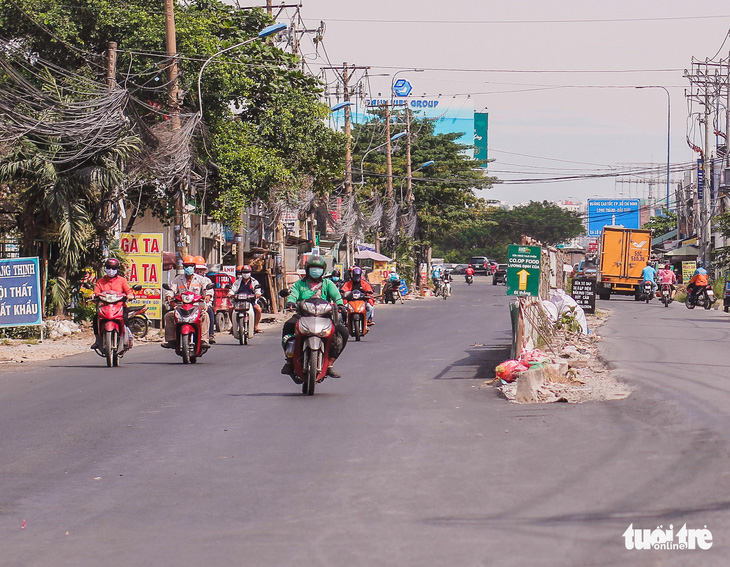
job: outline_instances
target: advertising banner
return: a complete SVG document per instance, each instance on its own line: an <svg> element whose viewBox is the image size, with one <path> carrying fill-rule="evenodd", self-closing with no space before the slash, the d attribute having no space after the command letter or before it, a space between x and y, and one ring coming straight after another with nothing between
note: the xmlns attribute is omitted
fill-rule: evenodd
<svg viewBox="0 0 730 567"><path fill-rule="evenodd" d="M151 319L162 319L162 295L161 291L163 235L156 233L122 233L120 240L121 248L127 259L125 266L125 276L132 286L138 284L142 285L142 290L134 293L136 297L133 302L129 302L129 306L136 306L147 305L146 315Z"/></svg>
<svg viewBox="0 0 730 567"><path fill-rule="evenodd" d="M590 314L595 313L596 285L596 280L589 278L575 278L572 283L572 290L571 295L582 309L583 308L584 312Z"/></svg>
<svg viewBox="0 0 730 567"><path fill-rule="evenodd" d="M682 261L682 283L687 284L693 276L697 268L697 261Z"/></svg>
<svg viewBox="0 0 730 567"><path fill-rule="evenodd" d="M510 245L508 251L507 288L506 292L508 296L516 296L523 297L539 295L539 290L541 259L541 247L537 246L528 246Z"/></svg>
<svg viewBox="0 0 730 567"><path fill-rule="evenodd" d="M0 259L0 327L42 325L42 317L39 261L37 257L31 258L20 258Z"/></svg>
<svg viewBox="0 0 730 567"><path fill-rule="evenodd" d="M488 160L488 113L484 112L474 112L474 159L479 160ZM486 168L487 164L486 163L479 166L480 167Z"/></svg>
<svg viewBox="0 0 730 567"><path fill-rule="evenodd" d="M595 237L600 236L604 226L611 225L621 226L625 228L636 229L640 229L640 202L637 198L636 200L588 200L588 237Z"/></svg>

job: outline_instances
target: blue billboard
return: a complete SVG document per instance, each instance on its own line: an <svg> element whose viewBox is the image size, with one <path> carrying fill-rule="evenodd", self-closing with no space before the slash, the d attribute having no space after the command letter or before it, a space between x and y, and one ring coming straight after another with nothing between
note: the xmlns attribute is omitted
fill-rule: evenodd
<svg viewBox="0 0 730 567"><path fill-rule="evenodd" d="M621 226L625 228L637 229L640 228L640 202L637 198L636 200L588 200L588 237L596 237L600 235L604 226L611 225Z"/></svg>
<svg viewBox="0 0 730 567"><path fill-rule="evenodd" d="M0 327L42 325L42 316L39 271L39 262L37 257L33 258L22 258L0 259Z"/></svg>

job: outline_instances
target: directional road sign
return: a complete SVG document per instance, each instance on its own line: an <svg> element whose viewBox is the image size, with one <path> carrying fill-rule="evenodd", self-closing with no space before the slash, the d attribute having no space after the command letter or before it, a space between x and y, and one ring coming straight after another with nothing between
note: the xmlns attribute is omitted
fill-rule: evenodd
<svg viewBox="0 0 730 567"><path fill-rule="evenodd" d="M541 248L538 246L528 246L510 245L508 253L507 286L507 295L512 296L538 296L539 291L541 256Z"/></svg>

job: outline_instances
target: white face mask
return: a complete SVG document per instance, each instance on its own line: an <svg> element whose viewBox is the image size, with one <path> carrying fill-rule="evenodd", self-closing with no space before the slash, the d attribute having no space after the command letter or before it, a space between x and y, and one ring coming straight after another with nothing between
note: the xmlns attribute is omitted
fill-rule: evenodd
<svg viewBox="0 0 730 567"><path fill-rule="evenodd" d="M106 275L109 277L113 278L113 277L117 276L118 271L119 270L106 268L105 271Z"/></svg>
<svg viewBox="0 0 730 567"><path fill-rule="evenodd" d="M241 273L242 280L247 280L251 277L251 273L245 272Z"/></svg>

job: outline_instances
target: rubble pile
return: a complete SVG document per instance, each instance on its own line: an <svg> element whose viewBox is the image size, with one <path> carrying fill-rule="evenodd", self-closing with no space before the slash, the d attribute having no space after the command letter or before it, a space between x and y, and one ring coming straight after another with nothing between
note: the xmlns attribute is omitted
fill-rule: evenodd
<svg viewBox="0 0 730 567"><path fill-rule="evenodd" d="M610 370L598 353L598 343L601 337L595 332L608 316L610 312L599 310L595 316L589 315L585 317L590 334L566 333L564 345L554 352L544 353L536 349L522 352L521 359L538 357L540 352L544 357L544 361L523 364L528 367L506 375L501 375L499 370L505 363L497 368L497 379L486 383L495 385L507 399L515 403L550 403L557 402L578 403L626 398L630 393L630 389L624 384L612 377Z"/></svg>

